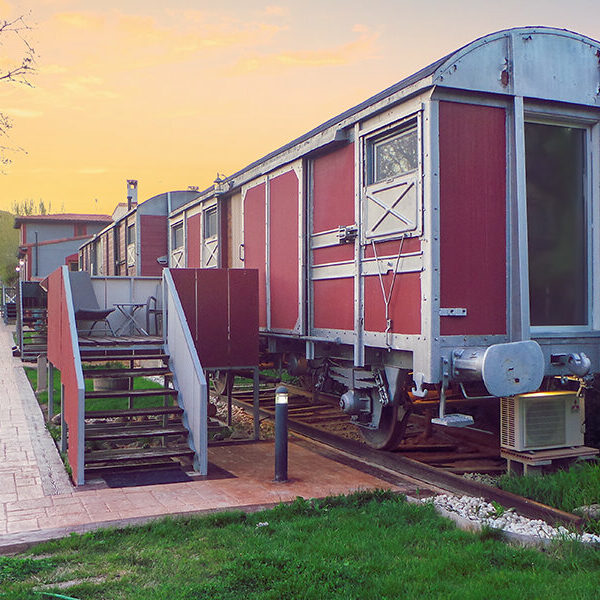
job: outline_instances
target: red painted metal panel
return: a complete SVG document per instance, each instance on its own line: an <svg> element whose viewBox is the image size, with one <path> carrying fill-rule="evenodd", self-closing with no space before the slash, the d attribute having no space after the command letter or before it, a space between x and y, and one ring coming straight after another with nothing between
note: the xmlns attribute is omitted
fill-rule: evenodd
<svg viewBox="0 0 600 600"><path fill-rule="evenodd" d="M147 276L160 276L162 272L162 266L157 262L157 258L166 255L168 251L167 234L167 217L163 215L140 215L140 270L138 275Z"/></svg>
<svg viewBox="0 0 600 600"><path fill-rule="evenodd" d="M195 336L195 342L201 364L206 368L229 365L228 340L228 284L227 271L220 269L197 269L192 272L195 278L197 292L196 293L197 322Z"/></svg>
<svg viewBox="0 0 600 600"><path fill-rule="evenodd" d="M199 268L202 266L201 259L201 235L202 231L201 226L201 213L196 214L187 218L186 227L186 240L187 262L187 266L191 268Z"/></svg>
<svg viewBox="0 0 600 600"><path fill-rule="evenodd" d="M354 260L354 244L339 244L341 245L330 246L314 249L312 252L312 257L313 265L321 265L338 262Z"/></svg>
<svg viewBox="0 0 600 600"><path fill-rule="evenodd" d="M258 271L247 269L228 269L229 285L229 366L242 366L257 365L259 358L258 315Z"/></svg>
<svg viewBox="0 0 600 600"><path fill-rule="evenodd" d="M170 269L171 274L201 363L204 368L236 366L252 366L258 364L258 271L245 269Z"/></svg>
<svg viewBox="0 0 600 600"><path fill-rule="evenodd" d="M298 236L299 185L296 173L292 170L270 180L270 268L271 328L293 330L298 320L299 277Z"/></svg>
<svg viewBox="0 0 600 600"><path fill-rule="evenodd" d="M181 302L182 306L192 336L193 338L197 330L196 286L195 277L195 271L192 269L170 269L171 274Z"/></svg>
<svg viewBox="0 0 600 600"><path fill-rule="evenodd" d="M467 317L441 317L441 335L466 334L506 334L506 155L505 110L500 108L448 102L440 102L440 125L439 145L440 159L440 222L441 286L440 295L441 307L459 307L467 309Z"/></svg>
<svg viewBox="0 0 600 600"><path fill-rule="evenodd" d="M421 289L419 273L400 273L396 275L389 305L389 316L392 320L391 329L392 333L411 334L419 334L421 330ZM384 293L389 297L392 281L392 274L390 273L382 277L384 290L382 290L380 279L377 275L365 277L364 284L365 330L372 332L385 332L386 326Z"/></svg>
<svg viewBox="0 0 600 600"><path fill-rule="evenodd" d="M79 470L78 457L79 433L79 403L77 383L77 375L75 370L73 346L77 341L72 340L66 294L62 268L57 268L48 278L48 360L60 371L61 382L64 387L64 405L65 421L68 427L68 448L67 453L74 479Z"/></svg>
<svg viewBox="0 0 600 600"><path fill-rule="evenodd" d="M400 240L379 242L375 244L376 248L377 257L388 256L397 256L400 248ZM417 252L421 251L421 239L416 237L414 238L406 238L402 243L402 254ZM374 257L374 254L372 245L365 246L365 257L370 258Z"/></svg>
<svg viewBox="0 0 600 600"><path fill-rule="evenodd" d="M316 158L313 162L313 232L325 231L342 226L354 224L355 220L354 213L355 200L354 195L354 144L350 144L339 149Z"/></svg>
<svg viewBox="0 0 600 600"><path fill-rule="evenodd" d="M245 267L251 269L258 269L259 285L258 295L259 303L259 327L266 327L266 259L265 211L265 184L263 183L247 190L244 201L244 243Z"/></svg>
<svg viewBox="0 0 600 600"><path fill-rule="evenodd" d="M354 330L354 283L352 278L341 278L337 279L319 280L313 281L313 309L314 327L318 329Z"/></svg>

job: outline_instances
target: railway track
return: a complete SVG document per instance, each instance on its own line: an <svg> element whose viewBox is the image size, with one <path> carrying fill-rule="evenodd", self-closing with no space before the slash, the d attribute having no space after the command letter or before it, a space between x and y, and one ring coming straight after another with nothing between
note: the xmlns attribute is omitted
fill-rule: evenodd
<svg viewBox="0 0 600 600"><path fill-rule="evenodd" d="M374 450L359 440L359 434L351 434L351 429L356 429L340 411L335 404L335 397L323 395L313 402L312 393L289 385L288 426L303 444L315 447L319 452L346 463L371 472L383 479L394 483L398 477L408 477L427 488L434 488L455 494L482 497L489 501L494 501L507 508L513 508L519 513L531 519L541 519L552 524L566 524L580 528L583 520L579 517L462 476L466 472L499 472L503 470L499 455L499 450L490 433L475 430L432 434L426 421L427 416L417 417L407 436L407 442L394 451ZM260 414L262 418L274 419L274 388L262 388L260 395ZM234 389L232 403L248 411L252 411L252 392Z"/></svg>

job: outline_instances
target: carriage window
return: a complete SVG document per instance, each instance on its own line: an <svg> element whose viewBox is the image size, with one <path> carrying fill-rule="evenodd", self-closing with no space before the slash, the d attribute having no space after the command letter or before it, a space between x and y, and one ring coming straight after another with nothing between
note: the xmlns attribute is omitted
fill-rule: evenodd
<svg viewBox="0 0 600 600"><path fill-rule="evenodd" d="M204 211L204 239L205 239L217 236L217 208L218 207L214 206Z"/></svg>
<svg viewBox="0 0 600 600"><path fill-rule="evenodd" d="M416 127L399 132L381 138L377 138L370 143L367 149L368 175L368 180L370 184L376 183L383 180L399 176L414 170L418 167L418 144Z"/></svg>
<svg viewBox="0 0 600 600"><path fill-rule="evenodd" d="M127 245L135 244L135 224L134 224L127 226Z"/></svg>
<svg viewBox="0 0 600 600"><path fill-rule="evenodd" d="M180 248L184 245L183 234L183 220L173 226L171 230L171 246L173 250Z"/></svg>
<svg viewBox="0 0 600 600"><path fill-rule="evenodd" d="M529 265L530 317L532 326L579 326L588 324L588 249L585 193L586 159L586 129L533 123L525 123L527 214Z"/></svg>

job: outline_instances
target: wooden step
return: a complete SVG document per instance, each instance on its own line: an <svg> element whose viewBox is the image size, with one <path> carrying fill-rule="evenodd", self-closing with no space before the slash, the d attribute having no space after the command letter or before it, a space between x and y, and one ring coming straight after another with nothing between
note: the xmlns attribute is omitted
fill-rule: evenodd
<svg viewBox="0 0 600 600"><path fill-rule="evenodd" d="M162 337L156 336L137 336L133 337L115 336L88 336L80 334L78 338L80 348L90 349L115 350L124 348L129 349L133 347L138 347L163 349L164 341Z"/></svg>
<svg viewBox="0 0 600 600"><path fill-rule="evenodd" d="M172 407L162 407L140 408L136 408L117 410L107 410L85 411L85 419L101 419L121 417L150 416L175 415L183 415L183 409L177 406Z"/></svg>
<svg viewBox="0 0 600 600"><path fill-rule="evenodd" d="M172 373L168 367L137 367L132 369L130 368L101 369L89 368L84 368L83 373L84 377L91 378L116 378L146 376L172 376Z"/></svg>
<svg viewBox="0 0 600 600"><path fill-rule="evenodd" d="M152 353L146 352L137 354L135 353L127 354L123 353L107 355L103 354L93 354L89 355L82 352L81 357L82 362L119 361L144 360L157 360L168 361L169 355L163 352L157 353Z"/></svg>
<svg viewBox="0 0 600 600"><path fill-rule="evenodd" d="M139 438L146 438L170 436L179 436L183 435L187 436L188 432L186 428L180 423L173 423L165 427L157 423L153 424L146 422L140 423L108 423L87 425L85 429L85 436L86 442L91 441L98 441L119 440Z"/></svg>
<svg viewBox="0 0 600 600"><path fill-rule="evenodd" d="M178 395L178 391L172 388L158 387L159 388L125 390L87 391L85 393L85 398L93 399L94 398L107 398L138 397L167 396L175 397Z"/></svg>
<svg viewBox="0 0 600 600"><path fill-rule="evenodd" d="M167 448L163 447L147 448L124 448L108 450L90 451L85 453L85 462L86 466L101 463L112 463L113 468L115 463L137 461L141 462L150 461L160 458L192 457L194 453L187 445L180 445Z"/></svg>

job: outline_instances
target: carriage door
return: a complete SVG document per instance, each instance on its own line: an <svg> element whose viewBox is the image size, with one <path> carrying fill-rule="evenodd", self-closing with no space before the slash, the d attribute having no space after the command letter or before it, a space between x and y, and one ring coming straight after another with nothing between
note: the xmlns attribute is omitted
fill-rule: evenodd
<svg viewBox="0 0 600 600"><path fill-rule="evenodd" d="M413 264L412 255L419 251L418 240L408 240L422 234L422 222L420 174L420 151L418 118L413 118L375 130L362 138L363 171L360 204L361 226L360 254L362 281L360 311L358 322L363 324L365 344L369 345L393 347L393 334L419 334L420 320L418 312L420 304L420 287L418 270Z"/></svg>
<svg viewBox="0 0 600 600"><path fill-rule="evenodd" d="M308 180L309 200L308 207L309 293L310 299L308 313L309 331L314 337L336 340L348 344L353 344L354 318L354 270L356 226L355 221L355 144L350 144L312 159L308 164Z"/></svg>
<svg viewBox="0 0 600 600"><path fill-rule="evenodd" d="M218 209L216 204L203 210L202 219L203 223L202 228L202 268L214 268L218 267L218 254L219 250L218 233Z"/></svg>

